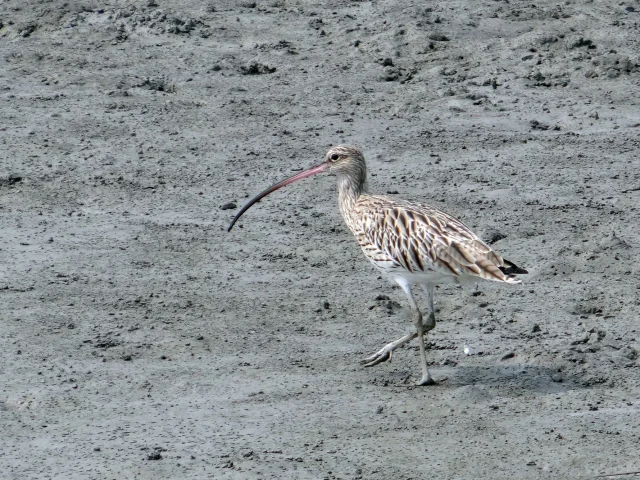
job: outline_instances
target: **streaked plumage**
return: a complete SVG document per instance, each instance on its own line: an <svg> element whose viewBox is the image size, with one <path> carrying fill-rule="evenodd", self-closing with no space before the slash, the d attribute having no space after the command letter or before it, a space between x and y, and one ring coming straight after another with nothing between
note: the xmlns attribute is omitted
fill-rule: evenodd
<svg viewBox="0 0 640 480"><path fill-rule="evenodd" d="M488 280L511 283L520 283L513 274L518 272L515 266L498 255L465 225L453 217L428 205L363 194L358 199L352 209L343 212L347 225L356 237L365 255L379 268L389 275L402 275L428 282L456 282L461 283L482 278Z"/></svg>
<svg viewBox="0 0 640 480"><path fill-rule="evenodd" d="M302 178L326 171L334 172L338 175L339 208L348 227L355 236L366 257L381 271L399 284L407 294L417 331L388 344L373 355L364 360L365 366L372 366L390 359L393 350L417 337L419 337L423 378L417 384L424 385L434 383L427 368L424 341L424 334L435 327L435 311L433 305L434 285L447 282L466 283L482 279L512 284L521 283L514 275L528 273L505 259L495 252L459 220L429 205L390 198L366 193L366 164L361 151L354 146L340 145L330 149L325 156L324 162L270 187L249 201L234 218L230 226L229 231L238 219L249 207L268 194L286 185ZM429 311L427 322L423 324L422 315L415 302L409 284L421 284L427 294Z"/></svg>

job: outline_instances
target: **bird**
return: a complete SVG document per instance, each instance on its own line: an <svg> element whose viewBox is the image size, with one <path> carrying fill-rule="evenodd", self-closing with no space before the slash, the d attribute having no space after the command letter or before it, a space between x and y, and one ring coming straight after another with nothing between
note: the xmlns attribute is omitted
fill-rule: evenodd
<svg viewBox="0 0 640 480"><path fill-rule="evenodd" d="M465 284L481 280L510 284L521 284L518 274L528 274L526 270L503 258L460 220L428 204L369 194L367 187L367 170L364 155L360 149L352 145L338 145L330 148L321 163L298 173L271 186L249 200L235 216L227 229L229 233L241 216L254 204L274 191L299 180L324 172L330 172L337 176L339 209L346 224L355 237L364 254L377 269L401 288L407 296L415 331L387 344L372 355L360 361L367 368L392 359L393 351L418 337L421 366L421 376L416 385L433 385L437 383L428 370L424 335L435 328L434 290L436 285L443 283ZM428 309L424 317L415 300L411 290L412 285L420 285L426 293Z"/></svg>

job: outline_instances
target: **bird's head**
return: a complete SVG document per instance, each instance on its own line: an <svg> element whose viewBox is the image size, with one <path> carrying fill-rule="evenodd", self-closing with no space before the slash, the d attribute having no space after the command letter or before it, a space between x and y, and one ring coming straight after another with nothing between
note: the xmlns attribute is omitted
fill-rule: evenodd
<svg viewBox="0 0 640 480"><path fill-rule="evenodd" d="M356 170L360 170L364 168L365 162L363 154L357 147L349 145L339 145L329 149L324 158L324 163L328 165L328 171L339 175L342 174L349 174Z"/></svg>
<svg viewBox="0 0 640 480"><path fill-rule="evenodd" d="M329 149L324 158L323 162L288 178L271 186L250 200L238 213L232 221L228 229L229 232L241 215L254 204L269 194L285 186L298 180L324 172L331 172L341 176L353 176L358 178L362 177L362 183L366 174L366 169L364 157L361 151L354 146L346 145L339 145Z"/></svg>

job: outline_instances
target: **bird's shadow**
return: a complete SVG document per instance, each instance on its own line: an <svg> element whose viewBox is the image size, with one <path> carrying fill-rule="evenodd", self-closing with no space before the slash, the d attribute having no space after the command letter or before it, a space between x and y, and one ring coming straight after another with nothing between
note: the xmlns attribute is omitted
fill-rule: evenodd
<svg viewBox="0 0 640 480"><path fill-rule="evenodd" d="M580 378L568 372L558 372L557 368L545 366L521 364L513 364L509 365L473 366L460 366L444 369L437 369L433 371L434 375L447 376L446 381L442 383L452 387L477 386L484 386L493 389L516 389L532 391L545 394L559 393L578 388L584 388Z"/></svg>

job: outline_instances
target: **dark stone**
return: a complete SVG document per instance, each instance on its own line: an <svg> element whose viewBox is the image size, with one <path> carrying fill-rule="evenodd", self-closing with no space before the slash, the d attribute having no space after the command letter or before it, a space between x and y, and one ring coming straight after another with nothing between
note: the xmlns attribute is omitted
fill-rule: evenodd
<svg viewBox="0 0 640 480"><path fill-rule="evenodd" d="M430 40L437 41L450 41L450 38L445 35L441 33L433 33L428 36L428 37Z"/></svg>
<svg viewBox="0 0 640 480"><path fill-rule="evenodd" d="M8 178L8 183L9 185L13 185L17 183L22 182L23 178L22 176L15 174L10 174Z"/></svg>
<svg viewBox="0 0 640 480"><path fill-rule="evenodd" d="M277 68L254 62L247 67L241 67L241 73L244 75L255 75L270 74L275 72Z"/></svg>
<svg viewBox="0 0 640 480"><path fill-rule="evenodd" d="M502 356L501 359L502 361L510 359L515 357L517 355L513 352L508 352L508 353Z"/></svg>

